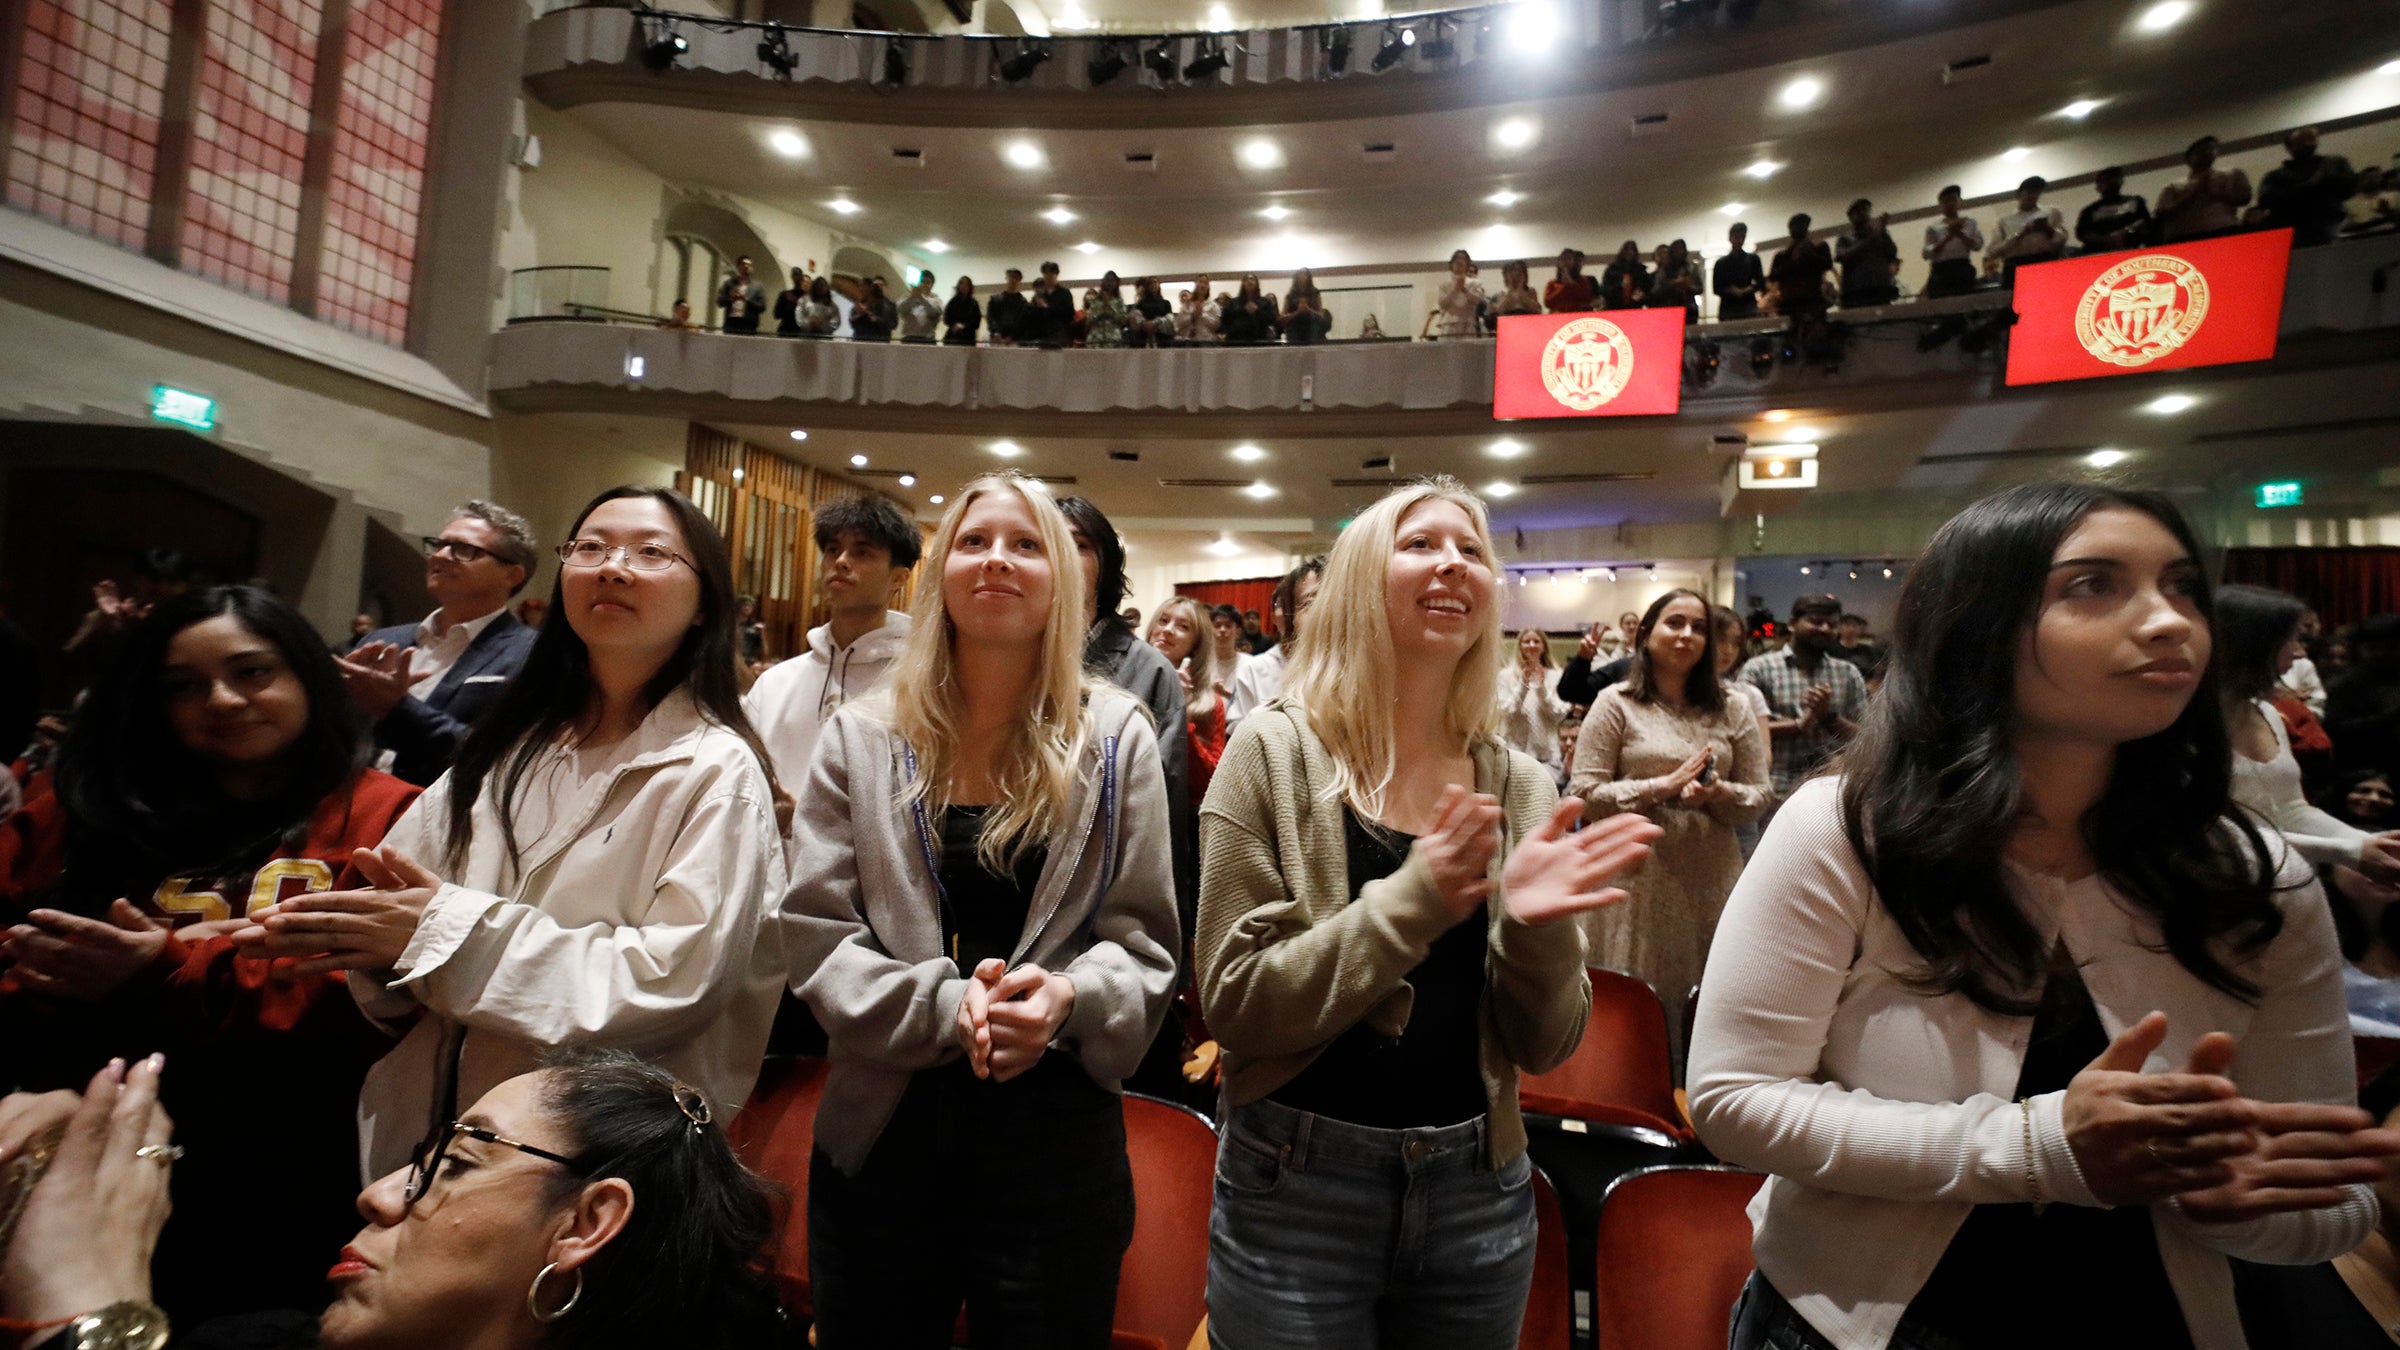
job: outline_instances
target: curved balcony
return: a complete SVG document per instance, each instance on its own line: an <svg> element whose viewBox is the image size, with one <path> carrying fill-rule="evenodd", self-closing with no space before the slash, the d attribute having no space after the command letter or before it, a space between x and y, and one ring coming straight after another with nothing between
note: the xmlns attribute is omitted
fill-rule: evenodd
<svg viewBox="0 0 2400 1350"><path fill-rule="evenodd" d="M2067 0L1962 0L1936 7L1905 0L1770 0L1765 5L1686 0L1548 0L1542 31L1512 30L1518 5L1496 5L1367 21L1234 33L1005 38L825 30L599 5L565 8L537 18L528 29L524 69L527 89L553 108L603 102L645 102L750 114L903 125L1119 128L1305 122L1441 110L1650 84L1785 62L2049 8ZM1030 50L1047 54L1020 70L1014 59ZM657 44L679 40L671 61Z"/></svg>

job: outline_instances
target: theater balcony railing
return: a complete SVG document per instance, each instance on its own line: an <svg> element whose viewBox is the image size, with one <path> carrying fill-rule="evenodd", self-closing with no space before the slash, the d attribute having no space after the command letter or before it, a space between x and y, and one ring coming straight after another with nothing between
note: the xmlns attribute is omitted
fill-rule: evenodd
<svg viewBox="0 0 2400 1350"><path fill-rule="evenodd" d="M1014 414L1040 414L1051 427L1137 414L1225 415L1304 432L1371 435L1392 427L1433 434L1491 425L1494 345L1491 339L1338 341L1302 346L1187 346L1153 349L969 347L799 339L663 329L607 310L515 320L494 336L491 387L495 404L516 411L617 409L671 416L805 417L822 426L978 430ZM1701 324L1686 331L1683 415L1726 416L1762 402L1792 402L1848 390L1886 406L1960 405L2000 393L2010 296L2004 291L1832 313L1840 341L1831 353L1801 353L1781 319ZM2313 367L2400 360L2400 234L2294 252L2285 293L2278 364ZM1955 339L1925 351L1918 340L1947 318Z"/></svg>
<svg viewBox="0 0 2400 1350"><path fill-rule="evenodd" d="M1343 23L1235 32L1089 33L1034 39L817 29L611 4L570 5L542 14L527 29L524 74L528 90L554 108L597 102L646 102L744 113L911 125L1004 125L1027 128L1195 126L1326 120L1437 110L1678 80L1857 48L2041 9L2065 0L1959 0L1936 6L1916 0L1546 0L1541 4L1492 4Z"/></svg>

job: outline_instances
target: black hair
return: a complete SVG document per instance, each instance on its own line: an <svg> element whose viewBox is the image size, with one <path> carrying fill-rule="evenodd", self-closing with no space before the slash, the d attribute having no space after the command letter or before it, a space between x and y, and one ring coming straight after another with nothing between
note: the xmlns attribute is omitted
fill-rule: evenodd
<svg viewBox="0 0 2400 1350"><path fill-rule="evenodd" d="M2188 144L2183 156L2187 160L2193 155L2199 152L2205 147L2213 151L2221 145L2219 138L2213 135L2205 135Z"/></svg>
<svg viewBox="0 0 2400 1350"><path fill-rule="evenodd" d="M2283 646L2294 638L2305 609L2301 602L2288 594L2263 587L2234 584L2216 588L2213 628L2216 665L2225 696L2247 702L2268 697L2279 682L2274 660Z"/></svg>
<svg viewBox="0 0 2400 1350"><path fill-rule="evenodd" d="M1871 209L1872 204L1870 198L1860 197L1852 202L1847 209L1848 213Z"/></svg>
<svg viewBox="0 0 2400 1350"><path fill-rule="evenodd" d="M2095 182L2099 179L2113 176L2121 180L2125 177L2125 171L2121 166L2111 165L2098 170L2095 176Z"/></svg>
<svg viewBox="0 0 2400 1350"><path fill-rule="evenodd" d="M2033 175L2022 180L2019 186L2018 192L2031 191L2039 192L2046 189L2048 185L2046 179L2038 175Z"/></svg>
<svg viewBox="0 0 2400 1350"><path fill-rule="evenodd" d="M725 1350L779 1343L780 1318L774 1289L757 1258L773 1235L773 1189L736 1157L723 1132L734 1104L706 1102L699 1092L626 1051L580 1048L545 1056L542 1109L571 1141L568 1149L581 1165L566 1170L552 1190L562 1203L599 1179L623 1179L636 1197L624 1227L579 1270L581 1291L572 1310L548 1329L552 1350L626 1350L673 1345Z"/></svg>
<svg viewBox="0 0 2400 1350"><path fill-rule="evenodd" d="M1805 213L1799 213L1792 216L1788 222L1787 227L1793 236L1803 236L1808 233L1813 222L1811 216Z"/></svg>
<svg viewBox="0 0 2400 1350"><path fill-rule="evenodd" d="M1021 269L1012 267L1004 270L1004 274L1006 277L1022 279L1023 274Z"/></svg>
<svg viewBox="0 0 2400 1350"><path fill-rule="evenodd" d="M1118 615L1128 587L1125 571L1125 553L1122 540L1103 512L1086 498L1075 495L1056 498L1056 504L1074 531L1081 533L1093 548L1099 560L1096 594L1098 621L1123 625Z"/></svg>
<svg viewBox="0 0 2400 1350"><path fill-rule="evenodd" d="M1044 261L1037 270L1044 274L1052 274L1060 271L1059 265L1053 261Z"/></svg>
<svg viewBox="0 0 2400 1350"><path fill-rule="evenodd" d="M1746 236L1748 229L1746 222L1736 220L1729 228L1729 233L1733 231L1740 231Z"/></svg>
<svg viewBox="0 0 2400 1350"><path fill-rule="evenodd" d="M138 898L166 876L230 877L252 870L279 848L298 843L319 803L342 788L364 766L370 746L366 729L320 636L292 606L259 588L227 584L163 599L128 631L115 659L100 671L59 750L55 783L66 816L64 869L56 906L96 918L118 897ZM217 617L230 617L274 648L300 683L310 711L299 738L283 752L283 782L266 800L237 801L220 790L214 768L180 742L168 718L164 671L168 647L183 630Z"/></svg>
<svg viewBox="0 0 2400 1350"><path fill-rule="evenodd" d="M583 715L592 697L589 650L566 616L563 567L548 600L549 621L544 623L519 672L464 739L450 769L445 870L455 873L462 865L473 833L472 811L495 769L501 776L495 811L512 871L521 861L514 816L518 795L534 762ZM658 502L673 519L700 584L699 613L674 652L640 691L645 710L654 710L678 689L688 689L703 720L726 728L745 740L773 791L778 791L772 760L742 708L738 678L740 639L735 626L735 593L726 541L704 513L685 496L670 489L628 484L602 491L579 511L567 534L572 539L595 510L613 500L637 498Z"/></svg>
<svg viewBox="0 0 2400 1350"><path fill-rule="evenodd" d="M1210 607L1209 618L1211 623L1223 620L1232 622L1239 626L1242 622L1243 617L1239 609L1230 604L1222 603Z"/></svg>
<svg viewBox="0 0 2400 1350"><path fill-rule="evenodd" d="M893 567L915 568L922 555L922 535L895 501L878 493L864 493L857 497L838 500L819 508L812 526L812 540L820 552L832 552L843 533L854 533L887 551Z"/></svg>
<svg viewBox="0 0 2400 1350"><path fill-rule="evenodd" d="M1964 196L1961 188L1956 184L1942 186L1937 193L1937 200L1944 196Z"/></svg>
<svg viewBox="0 0 2400 1350"><path fill-rule="evenodd" d="M2328 813L2354 827L2372 829L2389 828L2392 817L2388 815L2380 821L2361 820L2348 809L2348 796L2359 787L2370 780L2381 780L2389 788L2400 788L2400 776L2381 768L2362 768L2348 771L2336 779L2332 790L2325 800Z"/></svg>
<svg viewBox="0 0 2400 1350"><path fill-rule="evenodd" d="M1823 593L1809 593L1796 598L1791 608L1790 617L1795 620L1805 615L1832 616L1838 621L1843 611L1839 598Z"/></svg>
<svg viewBox="0 0 2400 1350"><path fill-rule="evenodd" d="M2059 482L2021 485L1975 501L1942 526L1912 569L1899 598L1887 679L1840 764L1844 827L1883 907L1924 964L1907 981L1923 995L1961 994L1983 1009L2017 1017L2036 1011L2048 952L2003 882L2003 856L2026 805L2012 734L2016 721L2015 653L2037 615L2057 546L2093 510L2139 511L2167 530L2195 561L2202 550L2172 502L2157 494ZM2227 966L2221 947L2246 957L2279 933L2283 917L2274 902L2275 863L2257 829L2230 803L2231 746L2212 668L2173 725L2117 747L2107 788L2078 828L2103 878L2132 907L2159 926L2167 952L2202 983L2248 1002L2257 987ZM2204 572L2194 579L2193 601L2204 621L2215 611Z"/></svg>
<svg viewBox="0 0 2400 1350"><path fill-rule="evenodd" d="M970 276L961 274L954 283L954 295L959 287L966 287L971 294L975 284Z"/></svg>
<svg viewBox="0 0 2400 1350"><path fill-rule="evenodd" d="M1632 643L1632 657L1623 681L1627 696L1639 703L1649 704L1657 701L1651 655L1646 642L1664 609L1673 601L1688 598L1699 604L1705 614L1702 622L1703 648L1697 663L1686 677L1684 693L1687 704L1713 714L1723 709L1724 692L1716 670L1716 618L1712 604L1698 592L1687 588L1674 588L1656 598L1643 613Z"/></svg>
<svg viewBox="0 0 2400 1350"><path fill-rule="evenodd" d="M1327 569L1325 555L1313 555L1288 572L1278 583L1271 594L1271 606L1276 615L1281 636L1288 640L1294 634L1298 586L1303 577L1313 574L1321 578Z"/></svg>

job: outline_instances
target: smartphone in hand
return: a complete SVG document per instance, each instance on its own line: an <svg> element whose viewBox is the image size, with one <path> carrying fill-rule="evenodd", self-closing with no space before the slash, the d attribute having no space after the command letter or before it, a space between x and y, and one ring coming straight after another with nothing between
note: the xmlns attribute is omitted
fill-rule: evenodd
<svg viewBox="0 0 2400 1350"><path fill-rule="evenodd" d="M1713 786L1717 780L1717 774L1715 769L1716 751L1712 746L1708 751L1697 780L1702 786Z"/></svg>

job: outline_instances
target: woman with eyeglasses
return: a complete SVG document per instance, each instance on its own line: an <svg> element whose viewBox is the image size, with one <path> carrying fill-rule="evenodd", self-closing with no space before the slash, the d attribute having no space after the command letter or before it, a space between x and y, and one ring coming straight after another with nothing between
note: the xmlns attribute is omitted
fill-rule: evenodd
<svg viewBox="0 0 2400 1350"><path fill-rule="evenodd" d="M1118 1273L1134 1222L1120 1086L1152 1043L1172 990L1180 944L1169 856L1168 805L1155 738L1143 704L1085 673L1086 606L1068 520L1038 485L1004 474L977 480L956 498L931 539L907 647L882 691L841 708L827 726L798 797L792 889L782 908L793 986L827 1030L831 1058L808 1183L808 1245L816 1343L824 1349L948 1347L962 1304L976 1346L1101 1350L1110 1343Z"/></svg>
<svg viewBox="0 0 2400 1350"><path fill-rule="evenodd" d="M130 630L61 748L54 787L44 778L11 829L26 847L0 884L0 911L10 925L0 943L0 1084L57 1088L83 1083L106 1060L167 1051L183 1069L168 1097L197 1156L179 1172L159 1263L159 1300L187 1319L265 1307L320 1307L322 1251L348 1228L344 1198L356 1184L355 1106L361 1078L390 1040L361 1017L336 976L275 980L264 963L236 960L223 931L280 899L349 885L353 852L376 846L417 796L418 788L366 767L367 730L319 636L296 610L261 589L217 587L165 599ZM263 1137L275 1140L277 1185L259 1188L252 1150Z"/></svg>
<svg viewBox="0 0 2400 1350"><path fill-rule="evenodd" d="M357 855L365 887L284 902L257 913L234 941L262 956L293 958L297 974L344 970L363 1010L407 1035L368 1075L360 1103L361 1146L370 1177L401 1165L432 1122L561 1045L620 1047L652 1059L693 1085L727 1119L745 1101L755 1080L784 977L780 943L764 919L785 881L770 760L739 705L730 561L721 535L687 498L666 489L626 486L605 491L580 513L564 545L548 622L518 679L467 739L451 771L431 787L378 850Z"/></svg>
<svg viewBox="0 0 2400 1350"><path fill-rule="evenodd" d="M156 1350L167 1343L265 1350L456 1350L460 1347L747 1350L781 1340L774 1294L755 1261L772 1228L768 1187L736 1158L701 1092L625 1052L582 1050L552 1055L544 1067L501 1081L430 1135L413 1158L359 1192L347 1246L336 1235L316 1257L334 1298L321 1317L296 1312L221 1320L203 1329L178 1312L173 1328L154 1300L146 1255L166 1214L169 1177L193 1164L172 1140L187 1135L159 1104L159 1084L191 1070L152 1059L104 1068L83 1091L0 1098L0 1157L21 1161L0 1207L17 1215L13 1237L0 1227L0 1317L30 1350Z"/></svg>

